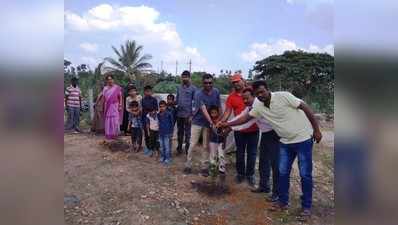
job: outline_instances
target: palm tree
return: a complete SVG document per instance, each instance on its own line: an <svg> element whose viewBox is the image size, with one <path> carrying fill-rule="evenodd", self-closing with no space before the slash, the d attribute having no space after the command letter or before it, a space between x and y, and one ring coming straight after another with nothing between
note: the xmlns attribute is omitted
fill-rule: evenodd
<svg viewBox="0 0 398 225"><path fill-rule="evenodd" d="M117 60L107 56L104 60L112 65L111 66L105 67L105 71L113 72L117 73L121 73L128 77L131 80L135 80L139 74L143 71L152 67L152 65L146 61L151 60L152 56L148 54L140 55L143 49L143 45L137 45L135 41L127 40L125 44L120 46L120 51L113 46L112 47L113 51L117 54Z"/></svg>

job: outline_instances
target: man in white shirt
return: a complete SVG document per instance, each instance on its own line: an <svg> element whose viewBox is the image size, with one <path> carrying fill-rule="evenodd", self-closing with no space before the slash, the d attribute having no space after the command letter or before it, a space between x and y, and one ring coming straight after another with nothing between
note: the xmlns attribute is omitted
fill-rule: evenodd
<svg viewBox="0 0 398 225"><path fill-rule="evenodd" d="M319 143L322 137L318 124L311 109L305 103L288 92L270 92L265 81L261 80L253 83L253 88L257 99L253 102L253 107L248 114L237 120L232 122L222 124L219 126L233 126L242 124L253 118L265 118L280 137L279 168L278 202L270 210L287 210L289 201L289 190L290 174L293 162L298 157L299 170L301 178L302 194L301 199L302 206L301 217L308 217L311 215L313 182L312 177L312 154L313 140Z"/></svg>

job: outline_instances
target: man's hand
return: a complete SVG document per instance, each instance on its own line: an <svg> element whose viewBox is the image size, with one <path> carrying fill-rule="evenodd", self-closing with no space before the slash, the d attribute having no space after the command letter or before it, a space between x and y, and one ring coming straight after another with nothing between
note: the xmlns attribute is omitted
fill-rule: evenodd
<svg viewBox="0 0 398 225"><path fill-rule="evenodd" d="M317 144L318 143L321 141L322 137L322 133L318 130L314 130L313 135L313 137Z"/></svg>
<svg viewBox="0 0 398 225"><path fill-rule="evenodd" d="M218 127L224 128L229 127L227 122L219 122L218 125Z"/></svg>

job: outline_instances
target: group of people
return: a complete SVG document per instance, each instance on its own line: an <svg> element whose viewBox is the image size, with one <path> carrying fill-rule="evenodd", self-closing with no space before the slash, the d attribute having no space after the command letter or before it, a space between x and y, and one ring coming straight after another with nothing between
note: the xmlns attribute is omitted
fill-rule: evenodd
<svg viewBox="0 0 398 225"><path fill-rule="evenodd" d="M307 217L311 215L313 185L312 172L312 155L313 141L319 142L322 137L318 123L313 113L306 103L288 92L270 92L265 80L254 81L250 86L239 74L234 74L230 79L233 89L226 99L224 111L221 102L220 93L213 85L213 77L209 73L202 76L202 88L195 87L191 82L189 71L184 71L181 75L182 84L177 88L176 96L169 94L166 101L159 101L153 96L152 87L148 86L144 87L144 97L139 95L136 87L132 85L128 87L128 95L124 102L128 116L128 130L131 134L131 151L136 152L143 150L144 154L149 155L159 152L161 162L167 165L172 162L172 140L175 124L177 124L177 138L176 155L186 154L186 160L183 172L187 174L192 173L194 150L200 149L201 169L201 174L205 176L209 175L209 166L217 164L219 173L225 176L226 171L225 148L225 139L229 132L233 131L236 147L236 182L241 183L246 180L254 193L271 193L266 200L273 203L270 210L287 210L289 202L289 189L291 168L296 156L298 161L302 189L300 217ZM97 100L96 106L103 104L102 113L104 117L104 131L106 139L115 139L119 134L124 110L122 90L118 85L114 84L112 75L105 75L106 85ZM67 106L78 107L76 96L80 91L73 80L71 87L67 87ZM256 188L255 171L257 149L259 149L259 183ZM68 109L71 121L75 121L75 110ZM75 129L75 122L68 122L68 129ZM195 148L201 140L202 148ZM141 144L145 139L145 147ZM270 180L272 172L272 188Z"/></svg>

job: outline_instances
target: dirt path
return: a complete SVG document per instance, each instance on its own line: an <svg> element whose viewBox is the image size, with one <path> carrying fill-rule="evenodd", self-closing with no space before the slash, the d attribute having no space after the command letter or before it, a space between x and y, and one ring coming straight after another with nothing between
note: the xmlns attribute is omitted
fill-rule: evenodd
<svg viewBox="0 0 398 225"><path fill-rule="evenodd" d="M231 163L228 169L227 184L231 193L220 197L209 197L196 191L191 184L192 180L198 182L207 179L195 173L191 175L184 175L182 171L185 157L174 157L172 165L167 167L162 165L154 159L143 155L143 153L126 153L122 152L112 153L104 148L99 144L104 138L86 134L65 134L64 163L64 195L69 199L77 197L79 201L72 201L64 202L64 212L66 224L88 224L119 225L142 224L165 225L202 224L208 225L223 224L239 225L298 224L294 216L299 206L299 180L296 168L292 176L291 201L292 209L287 213L271 213L267 212L268 203L264 200L264 195L251 193L246 183L238 185L233 182L233 177L235 172ZM314 194L314 216L308 224L333 224L334 205L333 178L333 151L325 145L317 145L314 150L320 153L315 154L314 177L315 181ZM321 152L318 148L322 148Z"/></svg>

